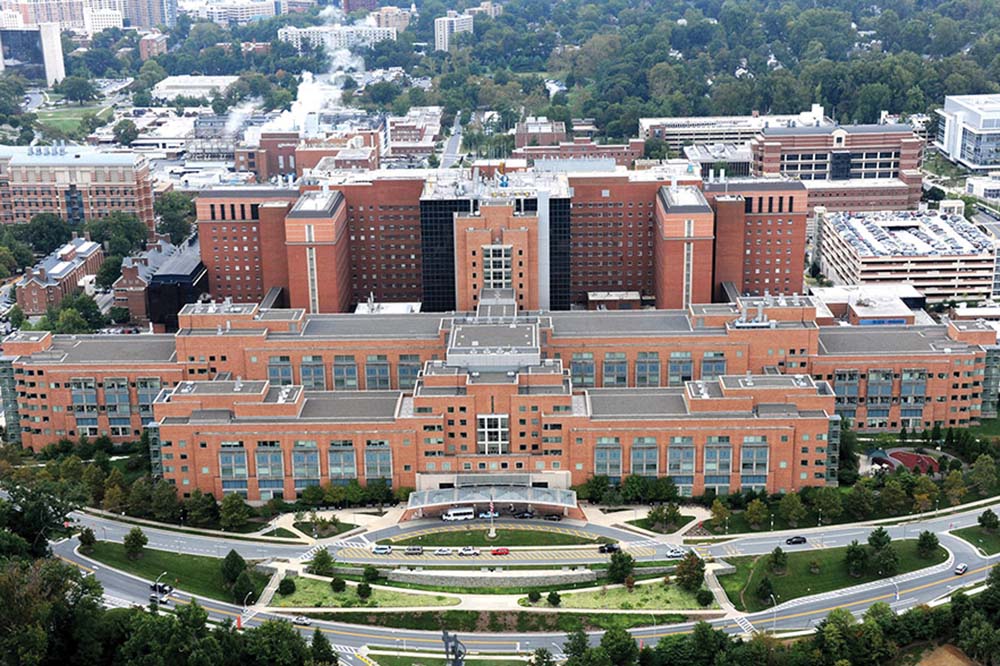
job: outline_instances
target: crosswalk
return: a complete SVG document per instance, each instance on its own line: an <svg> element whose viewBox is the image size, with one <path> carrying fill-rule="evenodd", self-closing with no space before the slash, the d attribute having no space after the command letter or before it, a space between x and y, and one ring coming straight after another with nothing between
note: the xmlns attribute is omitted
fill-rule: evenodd
<svg viewBox="0 0 1000 666"><path fill-rule="evenodd" d="M109 595L105 594L102 598L103 605L108 608L126 608L131 607L134 603Z"/></svg>
<svg viewBox="0 0 1000 666"><path fill-rule="evenodd" d="M742 616L736 616L735 621L744 632L749 635L756 633L755 627L751 624L749 620Z"/></svg>
<svg viewBox="0 0 1000 666"><path fill-rule="evenodd" d="M724 554L733 557L739 556L742 554L741 550L737 547L733 545L727 544L723 544L723 548Z"/></svg>
<svg viewBox="0 0 1000 666"><path fill-rule="evenodd" d="M326 547L325 545L316 545L298 557L299 562L306 562L312 560L315 554Z"/></svg>
<svg viewBox="0 0 1000 666"><path fill-rule="evenodd" d="M359 654L359 648L352 646L343 645L335 644L330 645L334 651L338 653L344 654L355 655Z"/></svg>

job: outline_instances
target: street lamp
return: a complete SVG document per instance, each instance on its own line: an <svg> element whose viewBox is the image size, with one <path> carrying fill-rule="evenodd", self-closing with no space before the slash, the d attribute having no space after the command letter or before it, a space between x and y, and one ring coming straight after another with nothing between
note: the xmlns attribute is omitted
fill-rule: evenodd
<svg viewBox="0 0 1000 666"><path fill-rule="evenodd" d="M246 595L243 601L243 612L246 613L248 609L247 604L249 598L253 593L253 589L246 594Z"/></svg>
<svg viewBox="0 0 1000 666"><path fill-rule="evenodd" d="M729 525L729 517L727 514L725 524L725 531L726 535L728 535Z"/></svg>
<svg viewBox="0 0 1000 666"><path fill-rule="evenodd" d="M773 531L774 525L774 514L775 513L771 512L770 517L770 530Z"/></svg>
<svg viewBox="0 0 1000 666"><path fill-rule="evenodd" d="M776 629L776 612L777 603L773 592L770 596L772 603L773 616L772 619L772 633L775 633Z"/></svg>
<svg viewBox="0 0 1000 666"><path fill-rule="evenodd" d="M890 579L895 589L895 600L899 602L900 596L899 587L897 582L895 580L891 579Z"/></svg>
<svg viewBox="0 0 1000 666"><path fill-rule="evenodd" d="M168 573L167 571L164 571L157 577L154 583L154 588L158 595L160 591L159 583L160 579Z"/></svg>

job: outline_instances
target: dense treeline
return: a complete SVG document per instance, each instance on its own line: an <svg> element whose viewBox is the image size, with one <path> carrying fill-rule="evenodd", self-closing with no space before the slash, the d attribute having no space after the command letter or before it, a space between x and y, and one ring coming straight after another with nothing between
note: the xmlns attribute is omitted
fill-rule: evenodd
<svg viewBox="0 0 1000 666"><path fill-rule="evenodd" d="M462 35L453 53L431 55L439 74L437 91L442 102L453 109L502 104L516 107L521 104L556 117L591 116L610 138L635 136L639 116L798 112L813 103L822 103L830 115L843 122L876 122L881 109L896 113L926 112L948 95L1000 91L1000 4L996 0L947 2L900 2L883 9L870 3L834 0L822 3L767 0L719 0L634 2L625 0L545 2L541 0L509 0L501 16L493 20L476 18L475 36ZM570 90L549 100L540 86L542 74L563 80ZM428 15L445 11L441 0L428 1L417 27L419 37L426 37Z"/></svg>

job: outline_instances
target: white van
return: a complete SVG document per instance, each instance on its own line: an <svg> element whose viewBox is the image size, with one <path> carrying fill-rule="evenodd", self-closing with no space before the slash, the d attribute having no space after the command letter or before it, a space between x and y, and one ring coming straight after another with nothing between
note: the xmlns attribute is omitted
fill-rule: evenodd
<svg viewBox="0 0 1000 666"><path fill-rule="evenodd" d="M452 508L446 511L442 516L442 520L447 521L452 521L473 520L475 517L475 510L471 507L462 507L460 508Z"/></svg>

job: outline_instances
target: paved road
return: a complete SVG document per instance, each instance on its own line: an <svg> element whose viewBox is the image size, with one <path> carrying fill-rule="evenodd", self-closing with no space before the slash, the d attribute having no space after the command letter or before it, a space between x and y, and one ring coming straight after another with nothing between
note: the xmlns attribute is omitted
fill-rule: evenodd
<svg viewBox="0 0 1000 666"><path fill-rule="evenodd" d="M460 152L461 148L462 129L460 121L461 111L458 111L452 129L452 133L445 144L443 155L441 161L441 168L449 168L454 164L458 162L461 156Z"/></svg>
<svg viewBox="0 0 1000 666"><path fill-rule="evenodd" d="M983 507L965 513L887 528L894 539L913 538L925 528L937 533L942 544L952 553L947 562L935 567L831 593L810 596L779 604L775 609L748 615L738 621L726 619L711 621L712 625L731 634L756 630L791 630L812 628L836 607L859 613L880 600L900 611L945 596L957 587L983 582L993 564L1000 562L1000 555L985 558L966 542L945 534L947 530L974 524ZM697 548L718 557L767 553L779 544L788 551L847 545L853 538L863 542L872 528L853 526L805 529L799 532L808 538L807 545L785 546L784 540L788 533L756 535ZM364 645L403 649L407 647L429 649L440 647L440 637L435 633L323 622L315 622L339 650L347 655ZM145 528L150 547L181 552L222 555L231 547L250 557L294 557L303 554L304 547L219 539ZM148 582L94 564L74 554L75 539L53 546L57 554L84 567L96 568L95 575L103 584L110 601L117 605L148 602ZM544 646L559 655L563 638L561 634L492 634L465 634L460 637L470 651L509 652L528 651ZM100 539L120 540L130 527L85 515L80 522L94 526ZM633 635L648 643L665 635L690 632L693 624L686 623L633 630ZM214 620L231 619L241 614L240 606L201 599ZM253 626L265 620L285 616L261 613L247 620L244 626ZM969 572L959 578L952 573L954 565L960 561L969 565ZM179 592L174 595L178 603L190 602L190 595ZM402 532L419 528L404 526ZM596 641L601 636L598 632L591 637ZM1000 502L992 508L1000 511Z"/></svg>

